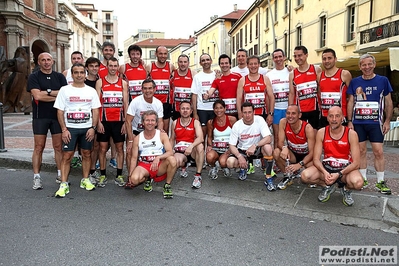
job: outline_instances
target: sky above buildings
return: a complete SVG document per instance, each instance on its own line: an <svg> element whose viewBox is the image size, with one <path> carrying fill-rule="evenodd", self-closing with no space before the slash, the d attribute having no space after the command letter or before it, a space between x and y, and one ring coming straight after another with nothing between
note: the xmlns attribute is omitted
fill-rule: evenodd
<svg viewBox="0 0 399 266"><path fill-rule="evenodd" d="M237 4L237 9L248 9L255 0L199 0L195 1L179 0L172 0L168 1L158 0L131 1L121 0L75 0L76 3L94 3L96 9L107 10L114 10L114 15L118 16L119 32L119 47L123 48L123 41L127 39L130 35L136 34L138 29L149 29L153 31L165 32L165 38L187 38L205 26L210 22L210 17L216 15L220 17L226 15L234 10L234 4Z"/></svg>

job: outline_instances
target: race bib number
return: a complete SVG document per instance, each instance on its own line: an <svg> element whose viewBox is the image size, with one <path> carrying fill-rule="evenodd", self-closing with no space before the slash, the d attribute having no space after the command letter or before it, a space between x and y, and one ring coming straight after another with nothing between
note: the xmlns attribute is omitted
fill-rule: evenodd
<svg viewBox="0 0 399 266"><path fill-rule="evenodd" d="M141 95L142 93L142 80L129 80L128 87L129 85L129 95L134 96Z"/></svg>
<svg viewBox="0 0 399 266"><path fill-rule="evenodd" d="M334 172L339 171L343 169L347 166L348 166L350 162L348 160L331 158L326 158L328 159L324 159L322 163L325 169L329 170L330 172Z"/></svg>
<svg viewBox="0 0 399 266"><path fill-rule="evenodd" d="M228 114L237 114L238 111L237 110L236 98L226 98L228 99L223 99L225 103L226 109L225 113Z"/></svg>
<svg viewBox="0 0 399 266"><path fill-rule="evenodd" d="M261 109L265 107L265 94L263 93L246 93L245 96L245 101L249 102L253 104L255 109Z"/></svg>
<svg viewBox="0 0 399 266"><path fill-rule="evenodd" d="M213 139L212 148L212 149L216 151L218 153L223 153L227 151L228 149L228 141L214 140Z"/></svg>
<svg viewBox="0 0 399 266"><path fill-rule="evenodd" d="M377 102L363 101L361 102L356 102L355 107L355 119L362 120L362 121L373 120L378 120L379 118L379 103Z"/></svg>
<svg viewBox="0 0 399 266"><path fill-rule="evenodd" d="M336 92L331 92L327 93L321 93L321 108L325 110L329 110L331 107L336 106L340 106L340 93Z"/></svg>
<svg viewBox="0 0 399 266"><path fill-rule="evenodd" d="M169 94L170 89L170 85L169 80L154 80L156 85L156 89L155 94Z"/></svg>
<svg viewBox="0 0 399 266"><path fill-rule="evenodd" d="M119 108L123 107L123 99L122 92L120 91L106 91L104 92L103 93L103 107L106 108Z"/></svg>
<svg viewBox="0 0 399 266"><path fill-rule="evenodd" d="M185 151L192 143L185 142L181 141L182 142L177 143L174 148L175 152L184 153Z"/></svg>
<svg viewBox="0 0 399 266"><path fill-rule="evenodd" d="M275 88L274 91L275 103L286 102L288 102L289 90L285 88Z"/></svg>
<svg viewBox="0 0 399 266"><path fill-rule="evenodd" d="M89 112L67 112L66 115L68 124L69 123L71 123L76 124L85 123L89 122L91 113Z"/></svg>
<svg viewBox="0 0 399 266"><path fill-rule="evenodd" d="M289 141L287 141L287 144L289 148L293 153L302 154L308 154L309 152L308 145L307 143L301 144L295 144Z"/></svg>
<svg viewBox="0 0 399 266"><path fill-rule="evenodd" d="M191 92L191 88L175 87L174 92L174 96L175 102L179 102L192 100L191 99L192 94Z"/></svg>
<svg viewBox="0 0 399 266"><path fill-rule="evenodd" d="M163 150L159 150L147 149L143 151L142 151L139 157L139 161L146 162L153 162L157 156L162 155L164 153Z"/></svg>
<svg viewBox="0 0 399 266"><path fill-rule="evenodd" d="M317 97L317 85L316 81L310 81L312 82L308 82L297 85L296 90L297 88L298 97L299 101Z"/></svg>

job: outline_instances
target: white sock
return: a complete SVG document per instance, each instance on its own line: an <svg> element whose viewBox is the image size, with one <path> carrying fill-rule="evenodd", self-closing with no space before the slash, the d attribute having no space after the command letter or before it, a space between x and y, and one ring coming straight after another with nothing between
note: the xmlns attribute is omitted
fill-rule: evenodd
<svg viewBox="0 0 399 266"><path fill-rule="evenodd" d="M75 151L74 156L74 157L78 157L79 156L79 152L77 151Z"/></svg>
<svg viewBox="0 0 399 266"><path fill-rule="evenodd" d="M61 170L57 170L57 174L60 178L61 174Z"/></svg>
<svg viewBox="0 0 399 266"><path fill-rule="evenodd" d="M384 172L376 172L377 178L377 182L385 181L384 180Z"/></svg>
<svg viewBox="0 0 399 266"><path fill-rule="evenodd" d="M34 174L34 178L40 178L40 173L36 173L38 174Z"/></svg>
<svg viewBox="0 0 399 266"><path fill-rule="evenodd" d="M367 173L367 169L359 169L359 171L361 174L364 180L367 180L366 173Z"/></svg>

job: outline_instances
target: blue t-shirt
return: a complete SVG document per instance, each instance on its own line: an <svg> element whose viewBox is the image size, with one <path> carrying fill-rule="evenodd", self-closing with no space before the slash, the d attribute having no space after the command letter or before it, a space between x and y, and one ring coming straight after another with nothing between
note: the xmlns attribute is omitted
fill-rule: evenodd
<svg viewBox="0 0 399 266"><path fill-rule="evenodd" d="M393 91L388 79L384 76L377 75L373 78L368 80L363 79L362 76L357 77L351 80L347 92L347 94L354 96L354 107L352 119L354 124L382 124L383 120L384 100L384 96L386 96Z"/></svg>

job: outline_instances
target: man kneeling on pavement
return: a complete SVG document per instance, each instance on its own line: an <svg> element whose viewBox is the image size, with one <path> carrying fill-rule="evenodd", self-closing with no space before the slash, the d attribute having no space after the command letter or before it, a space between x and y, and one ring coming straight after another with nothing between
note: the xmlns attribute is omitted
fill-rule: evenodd
<svg viewBox="0 0 399 266"><path fill-rule="evenodd" d="M144 182L144 190L148 192L152 192L152 181L159 182L165 180L165 184L163 188L163 194L164 198L173 198L171 183L175 174L177 167L176 161L173 155L173 151L167 134L158 129L156 129L158 121L158 114L153 110L147 110L142 115L142 123L145 130L135 137L133 141L131 162L130 163L130 169L129 181L126 185L127 188L132 188Z"/></svg>
<svg viewBox="0 0 399 266"><path fill-rule="evenodd" d="M286 117L281 119L279 123L278 140L277 147L274 151L273 157L278 168L283 172L284 178L277 186L279 189L283 190L288 186L292 184L294 178L300 175L300 171L303 167L307 168L313 165L313 154L315 139L315 135L313 127L305 121L301 121L301 113L299 107L296 105L292 104L288 106L286 113Z"/></svg>
<svg viewBox="0 0 399 266"><path fill-rule="evenodd" d="M266 162L266 179L265 184L268 190L272 191L276 190L276 186L273 183L271 173L273 161L271 141L272 141L271 133L267 124L263 117L254 114L254 105L249 102L244 102L241 107L242 118L233 125L229 142L229 147L231 154L227 161L227 168L240 168L239 179L244 181L247 177L248 161L254 159L263 157Z"/></svg>
<svg viewBox="0 0 399 266"><path fill-rule="evenodd" d="M360 159L360 153L358 137L356 132L342 125L344 117L340 107L334 105L328 112L327 118L329 125L321 129L317 132L312 166L304 170L301 175L301 179L303 183L312 184L317 184L324 187L318 197L319 202L327 202L330 198L336 188L336 182L341 190L343 197L343 204L347 206L353 205L354 201L352 197L352 190L361 190L363 186L363 179L359 171ZM322 161L319 160L324 150L324 155Z"/></svg>

